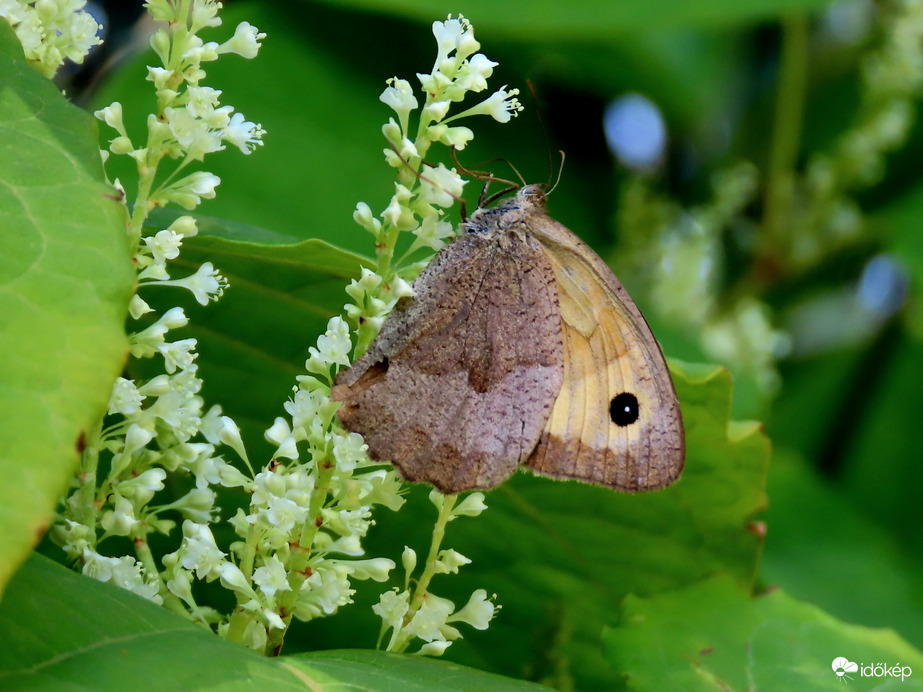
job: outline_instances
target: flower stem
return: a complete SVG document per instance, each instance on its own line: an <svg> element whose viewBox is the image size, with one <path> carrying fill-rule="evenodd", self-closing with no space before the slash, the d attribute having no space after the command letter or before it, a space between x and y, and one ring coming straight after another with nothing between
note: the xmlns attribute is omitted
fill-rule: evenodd
<svg viewBox="0 0 923 692"><path fill-rule="evenodd" d="M410 622L424 603L430 581L436 573L436 567L447 523L452 517L452 512L457 499L457 495L446 495L434 526L430 549L423 572L415 587L408 611L404 617L403 623L404 627ZM411 639L411 635L401 632L396 639L393 647L389 647L389 651L400 653L406 649Z"/></svg>
<svg viewBox="0 0 923 692"><path fill-rule="evenodd" d="M294 613L296 603L305 581L311 576L312 572L309 562L314 541L320 528L323 524L323 516L322 511L330 491L331 483L336 466L331 459L329 451L318 451L316 456L315 475L316 480L309 504L308 519L303 526L299 543L292 551L288 567L288 583L291 588L278 596L276 611L286 625L283 629L273 628L269 632L265 653L270 656L277 656L281 650L285 635Z"/></svg>
<svg viewBox="0 0 923 692"><path fill-rule="evenodd" d="M91 529L88 535L94 538L94 545L89 546L95 550L97 507L95 500L99 454L102 438L102 419L100 419L90 436L82 455L81 463L82 467L78 477L80 486L74 495L72 505L75 517L83 525Z"/></svg>
<svg viewBox="0 0 923 692"><path fill-rule="evenodd" d="M434 527L430 549L423 573L417 584L411 606L411 615L422 605L422 601L428 588L429 583L434 575L439 554L447 523L452 516L452 511L457 499L457 495L446 495Z"/></svg>

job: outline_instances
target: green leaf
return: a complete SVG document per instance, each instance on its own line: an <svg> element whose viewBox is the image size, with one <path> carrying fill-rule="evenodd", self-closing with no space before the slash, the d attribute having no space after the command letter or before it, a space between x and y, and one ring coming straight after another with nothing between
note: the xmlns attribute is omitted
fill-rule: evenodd
<svg viewBox="0 0 923 692"><path fill-rule="evenodd" d="M923 386L923 341L904 331L896 334L887 354L881 354L884 366L872 381L862 381L861 402L866 413L858 418L854 430L836 432L851 435L850 443L844 451L842 483L846 496L870 518L890 528L892 534L905 544L911 554L920 555L923 550L923 534L920 530L920 489L923 482L923 467L920 463L920 445L914 432L919 424L920 391ZM867 378L867 372L858 372L858 377Z"/></svg>
<svg viewBox="0 0 923 692"><path fill-rule="evenodd" d="M330 684L348 684L349 688L374 692L429 692L436 690L467 692L474 690L489 692L511 692L518 690L525 692L538 692L550 689L545 686L486 673L455 664L422 657L406 656L359 650L339 650L284 657L282 663L313 672L315 679Z"/></svg>
<svg viewBox="0 0 923 692"><path fill-rule="evenodd" d="M83 437L103 416L111 387L128 354L123 324L134 280L126 239L124 210L111 187L104 184L94 119L66 101L52 83L25 64L18 41L5 21L0 21L0 228L0 437L0 477L0 589L41 536L77 463Z"/></svg>
<svg viewBox="0 0 923 692"><path fill-rule="evenodd" d="M741 588L750 589L754 583L763 534L754 518L766 505L765 485L770 445L756 423L729 423L731 381L726 370L673 363L673 376L681 403L687 434L687 460L683 476L674 486L654 493L630 495L572 482L558 482L521 473L486 496L487 511L475 519L460 518L448 527L445 543L473 560L451 578L433 580L432 590L462 606L475 588L486 588L503 607L487 631L468 634L451 649L467 663L511 675L524 675L559 687L573 684L579 689L610 689L615 681L599 650L599 634L603 626L614 621L619 601L629 592L644 595L675 589L719 571L730 575ZM435 512L420 492L412 494L401 513L381 517L367 547L370 553L397 556L406 544L424 553ZM324 630L334 645L343 645L364 614L346 610ZM330 632L338 627L343 640Z"/></svg>
<svg viewBox="0 0 923 692"><path fill-rule="evenodd" d="M425 692L435 689L509 692L548 689L440 661L368 651L334 651L269 659L220 638L170 612L124 590L73 573L36 554L28 561L9 584L8 596L0 606L0 688L8 692L23 690L163 691L186 690L312 690L345 687L368 691Z"/></svg>
<svg viewBox="0 0 923 692"><path fill-rule="evenodd" d="M563 35L585 37L616 36L639 30L683 26L720 26L777 17L784 13L814 10L826 4L826 0L751 0L744 2L733 0L707 0L696 2L681 0L660 0L654 3L644 0L624 0L602 3L591 0L573 0L565 4L554 0L534 0L527 6L517 3L504 3L487 0L468 0L461 9L480 28L500 33L537 38ZM459 4L443 0L336 0L337 5L348 5L366 10L398 15L426 21L443 18L449 13L458 14Z"/></svg>
<svg viewBox="0 0 923 692"><path fill-rule="evenodd" d="M815 474L805 461L788 450L775 448L769 476L769 495L773 499L765 518L769 528L761 569L761 580L773 585L779 585L794 597L811 601L838 618L866 625L892 627L918 647L923 645L923 620L920 616L920 606L923 602L923 564L916 553L903 553L896 537L862 515L859 507L837 492L834 486Z"/></svg>
<svg viewBox="0 0 923 692"><path fill-rule="evenodd" d="M923 655L889 629L878 630L842 623L813 605L798 601L777 589L752 599L726 577L716 577L671 593L645 598L629 596L622 605L620 623L603 635L607 659L625 676L629 690L672 690L838 690L844 681L833 672L832 662L840 656L858 664L859 670L848 674L865 689L873 683L876 690L921 690L923 681L862 674L868 665L909 666L913 674L923 671Z"/></svg>

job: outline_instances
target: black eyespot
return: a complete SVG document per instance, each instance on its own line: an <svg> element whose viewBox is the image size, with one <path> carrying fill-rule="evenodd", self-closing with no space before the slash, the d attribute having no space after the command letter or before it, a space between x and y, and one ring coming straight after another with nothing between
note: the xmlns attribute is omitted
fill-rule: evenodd
<svg viewBox="0 0 923 692"><path fill-rule="evenodd" d="M621 427L625 427L634 423L638 420L640 412L639 402L635 395L627 392L623 392L612 399L610 405L610 417L613 423Z"/></svg>

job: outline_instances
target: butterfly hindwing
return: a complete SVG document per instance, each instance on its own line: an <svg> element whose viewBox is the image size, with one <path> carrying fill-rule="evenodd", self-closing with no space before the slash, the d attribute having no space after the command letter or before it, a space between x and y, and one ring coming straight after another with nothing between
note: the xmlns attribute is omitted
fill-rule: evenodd
<svg viewBox="0 0 923 692"><path fill-rule="evenodd" d="M526 465L541 474L559 478L571 478L627 491L651 490L671 484L681 473L684 461L684 435L679 405L664 357L643 316L606 264L582 241L562 225L544 214L543 219L530 224L531 231L547 254L555 272L563 329L565 364L563 384L537 448Z"/></svg>

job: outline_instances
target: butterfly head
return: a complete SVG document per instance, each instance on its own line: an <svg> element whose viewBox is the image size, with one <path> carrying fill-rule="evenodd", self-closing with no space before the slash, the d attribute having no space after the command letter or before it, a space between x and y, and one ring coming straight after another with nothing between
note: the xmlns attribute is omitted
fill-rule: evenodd
<svg viewBox="0 0 923 692"><path fill-rule="evenodd" d="M505 232L515 229L526 231L536 217L546 217L545 204L546 197L545 186L540 184L522 186L517 192L516 196L490 207L481 207L476 210L470 219L463 223L462 228L464 232L490 235L500 232Z"/></svg>
<svg viewBox="0 0 923 692"><path fill-rule="evenodd" d="M517 193L517 200L531 205L544 207L546 202L547 194L545 191L545 185L541 184L524 185Z"/></svg>

